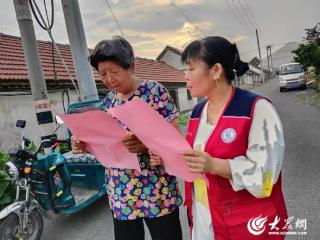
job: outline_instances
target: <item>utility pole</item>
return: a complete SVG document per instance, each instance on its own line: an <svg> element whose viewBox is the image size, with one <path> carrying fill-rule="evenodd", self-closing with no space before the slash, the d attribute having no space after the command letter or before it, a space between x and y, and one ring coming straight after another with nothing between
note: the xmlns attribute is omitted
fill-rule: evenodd
<svg viewBox="0 0 320 240"><path fill-rule="evenodd" d="M269 53L271 65L271 69L273 73L273 67L272 54L272 45L269 45L270 48L269 49L270 52Z"/></svg>
<svg viewBox="0 0 320 240"><path fill-rule="evenodd" d="M54 122L49 100L41 63L39 55L35 33L33 25L32 17L28 0L13 0L15 8L16 16L18 23L22 41L24 53L25 58L28 71L28 75L29 79L34 103L34 107L36 114L37 121L40 129L41 140L46 139L50 139L55 128ZM45 148L50 146L46 145Z"/></svg>
<svg viewBox="0 0 320 240"><path fill-rule="evenodd" d="M263 69L263 65L261 56L260 45L258 33L258 31L256 28L256 34L258 49L260 62L261 74L261 82L264 82L264 76Z"/></svg>
<svg viewBox="0 0 320 240"><path fill-rule="evenodd" d="M268 67L269 72L271 72L270 67L269 54L269 47L271 46L267 45L269 46L266 46L267 55Z"/></svg>
<svg viewBox="0 0 320 240"><path fill-rule="evenodd" d="M75 65L78 83L80 90L81 100L94 100L98 99L98 95L94 77L91 66L88 61L88 54L89 56L82 20L78 0L61 0L68 36Z"/></svg>
<svg viewBox="0 0 320 240"><path fill-rule="evenodd" d="M266 46L268 58L268 65L270 73L271 73L271 77L273 77L273 67L272 58L271 45L267 45L269 46ZM271 67L269 64L269 59L270 61Z"/></svg>

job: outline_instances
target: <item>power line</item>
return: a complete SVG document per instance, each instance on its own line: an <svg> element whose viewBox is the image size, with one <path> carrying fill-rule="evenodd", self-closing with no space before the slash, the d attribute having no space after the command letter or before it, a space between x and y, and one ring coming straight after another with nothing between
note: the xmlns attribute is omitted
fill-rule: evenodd
<svg viewBox="0 0 320 240"><path fill-rule="evenodd" d="M119 30L122 36L125 37L120 25L118 20L111 7L108 0L106 0L106 2L111 13L115 22L116 23Z"/></svg>
<svg viewBox="0 0 320 240"><path fill-rule="evenodd" d="M174 2L171 2L170 5L172 5L176 10L176 11L184 17L185 17L187 21L197 28L201 33L202 35L207 36L207 34L196 24L180 9L178 7Z"/></svg>
<svg viewBox="0 0 320 240"><path fill-rule="evenodd" d="M241 4L241 0L238 0L240 8L241 8L246 18L253 29L257 28L255 24L252 20L249 14L248 13L247 9L242 5L244 4Z"/></svg>
<svg viewBox="0 0 320 240"><path fill-rule="evenodd" d="M278 60L288 58L295 56L293 55L294 54L280 57L273 57L273 60Z"/></svg>
<svg viewBox="0 0 320 240"><path fill-rule="evenodd" d="M47 24L39 7L35 0L29 0L30 5L32 13L36 20L40 26L42 28L47 32L50 38L52 43L56 50L68 75L69 79L72 83L77 92L79 98L80 100L80 92L78 87L75 82L75 81L72 77L71 73L62 55L60 50L53 37L51 29L52 29L54 21L54 7L53 0L51 0L51 9L52 15L50 25L49 22ZM49 19L48 15L47 15L46 16L47 20ZM46 4L46 1L43 1L44 4ZM46 15L47 13L47 9L46 11ZM45 10L46 8L46 6L45 5Z"/></svg>
<svg viewBox="0 0 320 240"><path fill-rule="evenodd" d="M254 36L253 35L250 31L251 30L248 30L246 26L243 22L242 20L238 15L233 9L229 3L228 0L225 0L226 3L229 8L232 12L235 17L236 17L237 21L241 24L245 31L247 31L247 32L252 39L255 40Z"/></svg>
<svg viewBox="0 0 320 240"><path fill-rule="evenodd" d="M248 6L247 0L244 0L244 1L249 13L255 24L255 25L259 27L259 26L251 10L249 4Z"/></svg>
<svg viewBox="0 0 320 240"><path fill-rule="evenodd" d="M267 43L267 42L261 29L261 28L257 22L255 16L254 18L253 12L252 12L250 7L248 3L247 4L247 0L244 0L247 10L248 10L249 14L253 20L257 29L260 29L261 34L263 39L264 39L265 43Z"/></svg>
<svg viewBox="0 0 320 240"><path fill-rule="evenodd" d="M256 49L252 49L244 52L238 53L241 55L245 55L249 53L259 51Z"/></svg>
<svg viewBox="0 0 320 240"><path fill-rule="evenodd" d="M238 10L238 7L234 1L234 0L231 1L231 2L234 7L235 11L237 12L244 23L248 29L251 33L254 33L255 29L254 27L253 29L249 26L251 25L247 23L246 18L247 17L243 16L240 7Z"/></svg>
<svg viewBox="0 0 320 240"><path fill-rule="evenodd" d="M266 48L268 45L273 46L283 45L286 44L296 42L294 41L286 41L288 42L274 43L263 46L262 47L262 48ZM252 52L259 51L256 49L251 49L240 53L240 55L244 55L248 54Z"/></svg>

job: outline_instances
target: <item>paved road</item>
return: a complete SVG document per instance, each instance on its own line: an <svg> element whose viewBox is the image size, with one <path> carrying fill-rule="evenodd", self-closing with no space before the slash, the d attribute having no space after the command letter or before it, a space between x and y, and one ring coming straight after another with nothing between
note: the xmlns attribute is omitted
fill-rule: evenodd
<svg viewBox="0 0 320 240"><path fill-rule="evenodd" d="M286 149L282 175L283 179L283 188L286 200L289 216L302 219L307 218L307 229L308 235L303 237L295 236L288 237L285 239L309 239L315 240L320 238L320 180L319 176L320 162L320 108L315 106L306 105L301 103L300 98L313 94L313 90L296 90L280 93L277 85L277 81L274 80L255 90L259 93L269 98L275 104L283 123L285 135Z"/></svg>
<svg viewBox="0 0 320 240"><path fill-rule="evenodd" d="M284 125L286 145L286 149L283 172L283 187L289 213L289 216L302 219L307 219L307 236L289 236L285 239L304 239L316 240L320 238L320 219L319 215L320 197L320 179L319 175L320 159L320 108L302 104L298 102L298 98L310 94L312 90L300 91L292 91L280 93L275 79L262 86L258 87L255 91L269 98L276 106ZM97 203L81 212L69 217L59 216L54 216L52 220L46 220L42 239L51 240L59 239L78 240L87 240L91 239L102 240L113 240L112 219L108 208L106 199L101 199ZM188 230L185 210L181 208L181 217L183 228L184 239L188 239ZM147 240L151 239L147 231Z"/></svg>

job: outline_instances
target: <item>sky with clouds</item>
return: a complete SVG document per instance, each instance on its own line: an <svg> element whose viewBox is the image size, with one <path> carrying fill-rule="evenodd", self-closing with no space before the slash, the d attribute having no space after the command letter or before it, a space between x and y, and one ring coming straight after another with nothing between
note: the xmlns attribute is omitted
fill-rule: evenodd
<svg viewBox="0 0 320 240"><path fill-rule="evenodd" d="M138 57L155 58L167 44L182 49L191 41L207 35L221 35L237 43L241 55L244 60L248 60L257 55L257 47L254 29L258 25L262 49L267 45L274 44L274 50L280 47L283 42L301 42L304 35L304 29L312 27L320 20L320 0L314 0L192 0L109 0L110 5L118 20L125 37L131 42ZM88 47L93 48L97 42L103 39L110 38L114 35L121 35L109 9L106 0L78 0L82 16ZM13 4L13 0L0 0L0 32L11 35L20 35ZM55 21L53 29L53 36L58 43L68 43L68 39L60 0L55 0ZM34 20L37 40L49 40L47 33L38 27ZM36 0L42 8L43 1ZM261 55L266 55L264 50Z"/></svg>

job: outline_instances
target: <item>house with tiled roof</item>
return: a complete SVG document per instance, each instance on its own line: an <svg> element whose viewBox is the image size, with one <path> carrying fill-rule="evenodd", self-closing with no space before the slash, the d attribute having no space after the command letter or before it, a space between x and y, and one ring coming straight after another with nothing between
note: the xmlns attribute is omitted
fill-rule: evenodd
<svg viewBox="0 0 320 240"><path fill-rule="evenodd" d="M30 89L27 70L22 45L21 38L0 33L0 91L11 91L17 89L21 90ZM177 69L163 62L137 57L136 60L136 64L135 75L142 80L155 80L165 85L171 89L175 87L184 86L185 84L184 74ZM44 75L47 85L48 90L66 87L72 87L71 82L59 56L50 42L38 41L38 47ZM71 52L70 45L58 44L61 53L63 58L66 63L71 74L72 78L76 80L76 74ZM94 75L98 88L103 88L98 72L93 69Z"/></svg>
<svg viewBox="0 0 320 240"><path fill-rule="evenodd" d="M173 67L179 69L183 71L187 68L186 67L181 61L182 50L172 46L167 45L156 58L159 61L164 62ZM258 82L260 78L260 73L256 66L249 62L249 69L244 75L240 77L240 80L241 84L253 84L254 82ZM254 61L258 60L260 62L258 59L254 60Z"/></svg>
<svg viewBox="0 0 320 240"><path fill-rule="evenodd" d="M157 61L170 65L172 67L184 72L186 68L186 67L181 61L182 50L172 46L168 45L167 45L156 58ZM180 109L185 110L189 110L190 106L193 106L197 101L197 99L191 96L189 91L185 88L178 88L177 91L179 96L183 96L184 97L180 97L183 101L179 101Z"/></svg>
<svg viewBox="0 0 320 240"><path fill-rule="evenodd" d="M21 38L0 33L0 130L2 134L0 138L0 150L7 147L3 146L4 142L17 142L18 133L14 134L14 125L17 119L25 119L29 125L28 129L37 129L32 97L31 94L27 68L24 55ZM68 89L70 102L74 102L78 101L77 95L59 56L50 42L42 41L37 41L38 48L44 75L48 91L48 96L52 104L53 110L59 113L63 113L63 107L68 105L67 96L63 97L63 90ZM192 108L193 102L189 100L185 85L184 72L162 61L136 57L135 62L135 75L141 80L155 80L161 83L167 88L174 99L180 111L186 111ZM58 44L59 49L73 79L77 79L76 73L70 46L66 44ZM105 95L106 90L102 83L98 73L93 69L95 79L97 88L101 96ZM30 131L28 135L32 137L35 131ZM2 137L10 141L3 141Z"/></svg>
<svg viewBox="0 0 320 240"><path fill-rule="evenodd" d="M181 62L181 58L182 50L172 46L167 45L156 58L156 60L164 62L171 66L175 68L183 71L185 68L185 64L184 66Z"/></svg>

